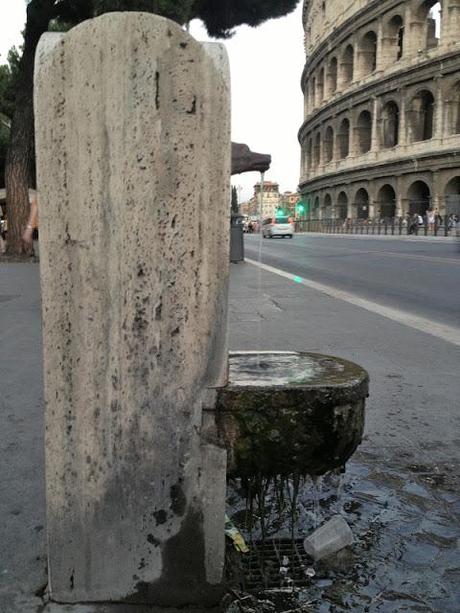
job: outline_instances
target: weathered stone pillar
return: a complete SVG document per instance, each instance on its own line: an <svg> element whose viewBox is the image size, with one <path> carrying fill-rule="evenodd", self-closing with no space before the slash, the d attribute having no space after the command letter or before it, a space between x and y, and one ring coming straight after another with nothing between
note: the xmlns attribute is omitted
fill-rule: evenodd
<svg viewBox="0 0 460 613"><path fill-rule="evenodd" d="M72 29L50 51L37 54L35 102L40 225L46 415L46 462L50 597L61 602L108 601L146 603L168 606L212 604L220 599L224 546L225 452L213 442L213 422L202 422L202 410L214 407L210 389L225 385L227 369L226 320L227 303L230 154L229 72L224 49L219 45L201 45L171 21L145 13L110 13Z"/></svg>
<svg viewBox="0 0 460 613"><path fill-rule="evenodd" d="M371 152L376 154L380 151L379 132L378 128L379 126L379 102L377 97L373 95L372 100L372 124L371 147Z"/></svg>
<svg viewBox="0 0 460 613"><path fill-rule="evenodd" d="M399 122L398 145L401 147L405 147L407 143L408 138L407 131L407 105L409 102L406 98L406 90L402 88L398 90L399 108Z"/></svg>
<svg viewBox="0 0 460 613"><path fill-rule="evenodd" d="M448 0L442 10L441 17L442 15L441 34L441 43L443 46L454 45L458 42L458 36L460 29L460 0Z"/></svg>
<svg viewBox="0 0 460 613"><path fill-rule="evenodd" d="M444 104L443 91L441 79L435 79L434 81L436 88L436 96L434 108L433 127L433 138L441 140L444 136Z"/></svg>

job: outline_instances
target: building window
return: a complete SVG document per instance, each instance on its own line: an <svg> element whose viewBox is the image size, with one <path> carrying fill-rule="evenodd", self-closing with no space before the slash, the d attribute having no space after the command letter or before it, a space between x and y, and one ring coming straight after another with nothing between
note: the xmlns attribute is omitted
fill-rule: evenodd
<svg viewBox="0 0 460 613"><path fill-rule="evenodd" d="M421 49L430 49L435 47L438 45L441 34L441 3L434 0L425 0L420 6L417 13L417 17L421 27L419 27L420 45Z"/></svg>
<svg viewBox="0 0 460 613"><path fill-rule="evenodd" d="M412 100L408 112L409 126L412 139L413 142L429 140L433 137L434 100L433 94L428 90L421 90Z"/></svg>
<svg viewBox="0 0 460 613"><path fill-rule="evenodd" d="M375 71L377 64L377 36L375 32L369 30L361 40L360 49L359 47L361 62L360 60L361 65L360 76L365 76Z"/></svg>
<svg viewBox="0 0 460 613"><path fill-rule="evenodd" d="M341 122L337 137L338 141L338 148L339 158L342 159L346 158L349 154L349 148L350 126L349 119L345 118Z"/></svg>
<svg viewBox="0 0 460 613"><path fill-rule="evenodd" d="M328 126L325 133L324 144L324 162L326 163L330 162L333 158L334 133L332 126Z"/></svg>
<svg viewBox="0 0 460 613"><path fill-rule="evenodd" d="M404 25L402 17L399 15L394 15L388 23L388 35L386 45L391 45L390 49L387 48L388 55L386 56L393 61L398 61L402 58L404 49Z"/></svg>
<svg viewBox="0 0 460 613"><path fill-rule="evenodd" d="M321 136L319 132L316 135L315 139L314 152L314 164L316 168L320 163L321 149Z"/></svg>
<svg viewBox="0 0 460 613"><path fill-rule="evenodd" d="M381 141L383 148L391 148L397 145L399 141L399 106L393 101L389 101L385 105L382 111L381 134Z"/></svg>
<svg viewBox="0 0 460 613"><path fill-rule="evenodd" d="M328 67L327 78L327 94L334 93L337 89L337 58L333 57L330 62Z"/></svg>
<svg viewBox="0 0 460 613"><path fill-rule="evenodd" d="M342 81L345 85L353 81L354 66L354 51L352 45L348 45L345 50L342 57L341 64L342 77Z"/></svg>
<svg viewBox="0 0 460 613"><path fill-rule="evenodd" d="M357 140L358 149L359 153L363 154L368 152L371 148L372 138L372 114L366 110L361 112L358 118L356 126Z"/></svg>
<svg viewBox="0 0 460 613"><path fill-rule="evenodd" d="M324 98L324 68L321 68L321 69L318 76L317 82L317 86L318 104L321 104Z"/></svg>

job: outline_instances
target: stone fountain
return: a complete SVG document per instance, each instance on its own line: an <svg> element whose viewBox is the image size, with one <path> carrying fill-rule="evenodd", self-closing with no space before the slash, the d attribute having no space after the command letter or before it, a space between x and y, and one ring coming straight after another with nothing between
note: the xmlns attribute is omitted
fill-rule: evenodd
<svg viewBox="0 0 460 613"><path fill-rule="evenodd" d="M213 606L223 595L225 490L227 473L237 474L266 467L272 471L296 469L316 474L344 463L361 439L367 376L362 369L343 360L309 354L235 354L229 357L227 343L228 240L231 164L229 67L223 45L198 43L174 23L149 13L111 13L83 23L64 35L45 35L37 52L35 94L36 134L40 216L46 425L46 466L49 596L56 603L104 603L160 607Z"/></svg>

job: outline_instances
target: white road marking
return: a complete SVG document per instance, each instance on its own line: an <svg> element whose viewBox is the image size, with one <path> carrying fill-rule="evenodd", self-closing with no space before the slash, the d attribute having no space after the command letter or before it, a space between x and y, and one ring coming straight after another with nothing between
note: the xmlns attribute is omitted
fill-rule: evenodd
<svg viewBox="0 0 460 613"><path fill-rule="evenodd" d="M245 257L245 261L264 270L298 283L334 298L339 299L387 318L393 321L441 339L455 345L460 346L460 327L455 327L441 324L429 319L383 305L361 298L354 294L295 275L282 270L256 261Z"/></svg>

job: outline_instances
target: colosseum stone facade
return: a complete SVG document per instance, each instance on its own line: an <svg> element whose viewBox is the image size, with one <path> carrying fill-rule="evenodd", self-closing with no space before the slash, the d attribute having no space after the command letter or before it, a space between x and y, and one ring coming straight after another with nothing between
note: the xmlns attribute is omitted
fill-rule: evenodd
<svg viewBox="0 0 460 613"><path fill-rule="evenodd" d="M442 216L460 212L460 0L305 0L303 15L306 61L302 77L302 90L304 94L304 121L298 134L302 152L300 187L303 198L310 203L310 219L337 218L400 217L410 213L424 214L428 208L437 209Z"/></svg>

